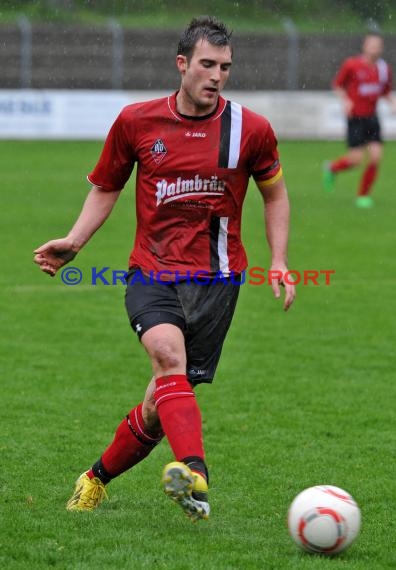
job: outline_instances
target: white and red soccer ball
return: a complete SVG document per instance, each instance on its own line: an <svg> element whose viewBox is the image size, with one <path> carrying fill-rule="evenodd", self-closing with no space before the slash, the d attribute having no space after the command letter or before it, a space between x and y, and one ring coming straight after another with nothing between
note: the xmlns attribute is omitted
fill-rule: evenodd
<svg viewBox="0 0 396 570"><path fill-rule="evenodd" d="M361 516L359 507L351 495L341 488L329 485L320 485L306 489L297 495L291 504L288 514L288 525L290 534L298 546L311 553L331 555L336 554L346 549L356 538L360 530Z"/></svg>

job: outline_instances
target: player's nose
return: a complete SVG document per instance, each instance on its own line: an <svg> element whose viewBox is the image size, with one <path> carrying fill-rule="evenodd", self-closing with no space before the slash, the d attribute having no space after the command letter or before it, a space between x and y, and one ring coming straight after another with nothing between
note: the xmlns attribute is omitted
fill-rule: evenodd
<svg viewBox="0 0 396 570"><path fill-rule="evenodd" d="M221 78L221 71L220 66L215 66L212 68L211 79L212 81L216 83L219 83Z"/></svg>

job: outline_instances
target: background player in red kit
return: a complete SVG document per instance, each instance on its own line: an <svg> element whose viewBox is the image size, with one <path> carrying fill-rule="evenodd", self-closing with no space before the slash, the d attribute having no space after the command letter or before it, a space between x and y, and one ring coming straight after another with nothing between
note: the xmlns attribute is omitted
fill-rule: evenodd
<svg viewBox="0 0 396 570"><path fill-rule="evenodd" d="M365 208L371 207L373 202L369 193L376 178L383 148L380 125L376 113L377 103L380 97L385 97L396 111L396 103L391 93L392 83L392 75L391 68L381 57L384 47L383 40L378 34L368 34L363 42L361 55L346 59L334 79L333 86L342 101L348 123L347 130L347 142L349 149L346 155L325 165L324 174L324 183L326 190L332 191L334 187L335 175L340 172L359 165L367 155L367 162L359 185L356 205Z"/></svg>
<svg viewBox="0 0 396 570"><path fill-rule="evenodd" d="M287 269L287 252L289 205L278 156L276 139L268 120L219 95L229 75L232 58L230 35L224 25L207 16L193 21L180 38L176 63L181 76L180 90L171 96L124 108L109 132L99 162L88 178L93 185L77 221L67 237L48 242L35 251L35 260L43 270L51 275L73 258L109 215L121 191L137 162L136 199L137 223L135 243L129 262L126 293L126 306L131 325L140 339L151 361L152 375L143 402L134 407L118 427L113 441L95 464L78 478L75 490L67 505L67 510L92 510L98 506L106 494L105 485L146 457L165 434L176 459L165 467L162 479L165 491L193 520L209 517L208 472L205 464L200 411L192 388L197 384L212 381L237 300L240 275L248 263L240 238L241 211L250 175L254 178L264 198L267 237L272 256L272 269L284 274ZM151 272L165 271L170 284L148 283L143 280ZM295 298L294 286L285 283L284 310L288 309ZM209 277L209 283L187 279L197 271ZM273 282L274 296L279 297L280 278ZM217 280L219 273L226 278Z"/></svg>

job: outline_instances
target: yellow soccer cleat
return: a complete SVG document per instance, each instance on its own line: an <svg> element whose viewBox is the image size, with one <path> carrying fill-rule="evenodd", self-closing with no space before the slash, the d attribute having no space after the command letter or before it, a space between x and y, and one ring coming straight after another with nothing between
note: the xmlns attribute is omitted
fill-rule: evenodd
<svg viewBox="0 0 396 570"><path fill-rule="evenodd" d="M189 467L182 462L172 462L165 466L162 477L162 481L165 493L173 500L178 503L187 515L194 522L200 519L209 519L210 507L208 501L208 486L204 477L196 473L191 471Z"/></svg>
<svg viewBox="0 0 396 570"><path fill-rule="evenodd" d="M77 479L76 483L74 493L67 503L66 508L69 511L92 511L97 508L102 501L107 497L105 486L97 477L90 479L86 473L84 473Z"/></svg>

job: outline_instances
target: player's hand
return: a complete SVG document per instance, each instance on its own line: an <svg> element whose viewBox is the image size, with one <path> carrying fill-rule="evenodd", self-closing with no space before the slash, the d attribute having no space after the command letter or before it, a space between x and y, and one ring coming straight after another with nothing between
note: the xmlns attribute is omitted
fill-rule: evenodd
<svg viewBox="0 0 396 570"><path fill-rule="evenodd" d="M283 277L288 271L287 267L283 264L278 265L272 265L270 270L273 276L271 285L275 298L278 299L281 297L281 293L280 286L284 287L285 291L285 297L283 307L286 312L293 303L296 296L295 285L290 282L293 281L289 278L286 283Z"/></svg>
<svg viewBox="0 0 396 570"><path fill-rule="evenodd" d="M46 243L34 250L35 255L34 258L34 262L38 264L43 272L47 273L53 277L60 268L70 261L77 255L78 251L73 244L72 240L68 238L62 238L60 239L52 240Z"/></svg>

